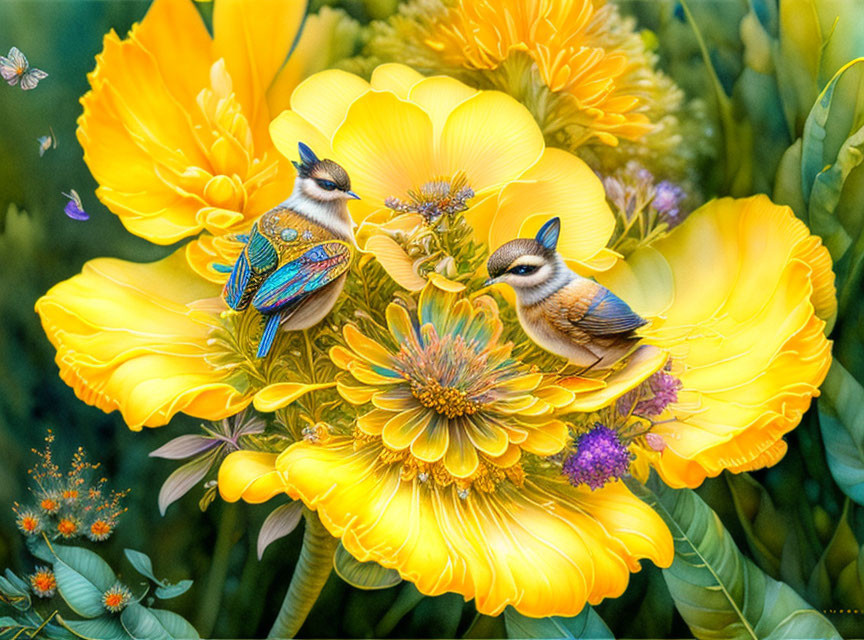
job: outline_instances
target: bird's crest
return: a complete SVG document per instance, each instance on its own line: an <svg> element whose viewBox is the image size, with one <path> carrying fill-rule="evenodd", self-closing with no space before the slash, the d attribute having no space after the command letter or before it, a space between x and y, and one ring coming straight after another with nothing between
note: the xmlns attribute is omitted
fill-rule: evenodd
<svg viewBox="0 0 864 640"><path fill-rule="evenodd" d="M555 251L560 233L560 217L554 217L545 223L540 229L534 239L546 249L550 251Z"/></svg>
<svg viewBox="0 0 864 640"><path fill-rule="evenodd" d="M309 146L302 142L298 142L298 147L300 158L300 162L292 161L292 163L301 175L308 175L316 165L320 163L319 159Z"/></svg>

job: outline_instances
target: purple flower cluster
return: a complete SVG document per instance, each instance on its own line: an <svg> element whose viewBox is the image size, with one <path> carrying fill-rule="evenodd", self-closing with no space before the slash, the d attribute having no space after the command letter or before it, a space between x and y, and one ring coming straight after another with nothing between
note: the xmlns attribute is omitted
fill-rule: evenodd
<svg viewBox="0 0 864 640"><path fill-rule="evenodd" d="M630 453L615 431L597 422L592 430L579 436L575 444L574 451L565 459L561 470L575 487L586 483L593 491L602 487L608 482L622 478L628 471L631 459Z"/></svg>
<svg viewBox="0 0 864 640"><path fill-rule="evenodd" d="M639 401L633 413L645 417L652 417L659 416L669 404L677 402L678 396L678 392L682 385L681 381L677 378L667 373L661 371L655 374L649 379L648 384L653 394L651 398Z"/></svg>
<svg viewBox="0 0 864 640"><path fill-rule="evenodd" d="M652 206L670 226L674 226L680 222L681 213L680 206L682 201L686 195L683 189L679 186L667 180L664 180L656 185L654 197L652 201Z"/></svg>

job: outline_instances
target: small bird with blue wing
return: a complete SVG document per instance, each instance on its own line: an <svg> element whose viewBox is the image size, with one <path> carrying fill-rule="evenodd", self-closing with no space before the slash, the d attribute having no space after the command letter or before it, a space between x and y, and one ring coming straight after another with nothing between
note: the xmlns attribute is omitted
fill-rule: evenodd
<svg viewBox="0 0 864 640"><path fill-rule="evenodd" d="M307 145L299 143L300 162L294 162L297 172L293 191L289 198L260 217L247 234L236 237L245 244L233 267L216 264L215 269L231 273L223 290L223 298L232 310L241 311L251 306L264 316L264 326L256 354L261 359L269 353L279 329L300 330L314 326L329 313L341 293L354 252L353 225L346 203L353 198L360 198L351 189L349 176L341 166L331 160L318 158Z"/></svg>
<svg viewBox="0 0 864 640"><path fill-rule="evenodd" d="M506 283L516 291L518 317L524 330L535 343L554 354L567 358L571 364L589 369L607 369L630 353L640 339L634 331L648 323L612 292L595 281L578 275L569 268L556 250L561 227L558 217L545 222L534 239L522 238L505 243L490 256L487 266L490 277L485 284Z"/></svg>

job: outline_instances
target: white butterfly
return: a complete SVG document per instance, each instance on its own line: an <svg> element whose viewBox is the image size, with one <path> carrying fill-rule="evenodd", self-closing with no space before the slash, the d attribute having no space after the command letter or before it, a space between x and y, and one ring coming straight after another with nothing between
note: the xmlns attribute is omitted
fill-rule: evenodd
<svg viewBox="0 0 864 640"><path fill-rule="evenodd" d="M20 82L21 90L29 90L35 88L39 81L47 77L47 73L39 69L30 67L26 57L16 47L12 47L7 57L0 56L0 75L10 86L14 86Z"/></svg>

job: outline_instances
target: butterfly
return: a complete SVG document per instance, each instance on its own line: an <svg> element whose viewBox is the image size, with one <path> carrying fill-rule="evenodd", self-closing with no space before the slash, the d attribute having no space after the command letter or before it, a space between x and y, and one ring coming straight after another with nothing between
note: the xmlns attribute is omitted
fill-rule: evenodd
<svg viewBox="0 0 864 640"><path fill-rule="evenodd" d="M89 219L89 215L84 211L82 202L78 193L74 189L70 189L70 193L62 193L63 196L69 198L69 202L65 205L64 210L65 214L70 218L75 220L84 221Z"/></svg>
<svg viewBox="0 0 864 640"><path fill-rule="evenodd" d="M57 148L57 140L52 129L49 127L50 134L48 135L37 138L39 145L39 154L41 158L46 151L52 148Z"/></svg>
<svg viewBox="0 0 864 640"><path fill-rule="evenodd" d="M29 90L35 88L39 81L47 77L48 73L36 68L30 68L28 61L22 52L15 47L11 47L7 57L0 56L0 75L10 86L14 86L20 82L20 86L22 90Z"/></svg>

